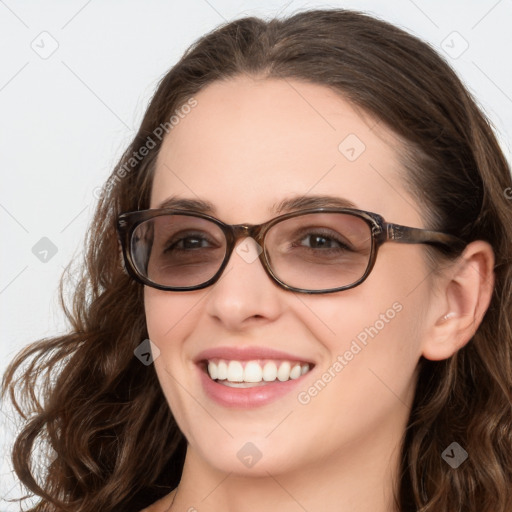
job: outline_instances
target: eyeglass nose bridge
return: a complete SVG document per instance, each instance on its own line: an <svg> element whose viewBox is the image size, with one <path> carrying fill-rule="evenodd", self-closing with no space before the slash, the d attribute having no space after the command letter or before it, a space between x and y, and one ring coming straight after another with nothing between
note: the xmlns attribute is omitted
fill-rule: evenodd
<svg viewBox="0 0 512 512"><path fill-rule="evenodd" d="M257 225L251 224L238 224L236 225L225 225L224 231L228 242L227 251L223 265L223 268L232 257L232 254L236 245L239 240L247 238L252 238L261 249L260 260L266 270L269 270L265 260L263 242L266 224L261 224Z"/></svg>
<svg viewBox="0 0 512 512"><path fill-rule="evenodd" d="M230 226L230 230L233 238L233 244L236 245L237 241L243 238L250 237L258 241L261 237L260 235L263 225L239 224Z"/></svg>

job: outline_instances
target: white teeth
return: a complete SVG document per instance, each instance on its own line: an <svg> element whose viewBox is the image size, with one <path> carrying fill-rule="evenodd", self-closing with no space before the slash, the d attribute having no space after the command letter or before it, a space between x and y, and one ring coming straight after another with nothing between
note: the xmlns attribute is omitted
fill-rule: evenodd
<svg viewBox="0 0 512 512"><path fill-rule="evenodd" d="M301 366L298 364L291 369L290 374L290 379L295 379L301 376Z"/></svg>
<svg viewBox="0 0 512 512"><path fill-rule="evenodd" d="M209 362L208 365L208 372L211 378L214 380L218 378L218 367L215 363L211 362Z"/></svg>
<svg viewBox="0 0 512 512"><path fill-rule="evenodd" d="M267 362L264 367L263 370L263 380L269 382L275 381L277 377L277 365L273 362Z"/></svg>
<svg viewBox="0 0 512 512"><path fill-rule="evenodd" d="M253 383L261 382L263 373L261 366L255 361L251 361L246 364L244 369L244 373L243 378L244 382Z"/></svg>
<svg viewBox="0 0 512 512"><path fill-rule="evenodd" d="M277 377L279 381L284 381L289 380L291 366L289 362L285 361L285 362L281 363L277 373Z"/></svg>
<svg viewBox="0 0 512 512"><path fill-rule="evenodd" d="M231 382L242 382L244 379L244 369L242 365L239 361L230 361L228 366L227 373L227 380Z"/></svg>
<svg viewBox="0 0 512 512"><path fill-rule="evenodd" d="M217 366L217 379L222 380L228 379L227 378L227 365L225 361L219 361L218 365Z"/></svg>
<svg viewBox="0 0 512 512"><path fill-rule="evenodd" d="M292 363L288 361L282 361L280 364L273 361L268 361L262 366L259 361L249 361L245 363L245 368L241 361L231 360L233 361L218 360L220 361L209 361L207 367L208 373L212 380L224 381L228 385L231 383L249 383L274 382L276 379L282 382L292 379L296 379L308 372L310 368L308 363Z"/></svg>

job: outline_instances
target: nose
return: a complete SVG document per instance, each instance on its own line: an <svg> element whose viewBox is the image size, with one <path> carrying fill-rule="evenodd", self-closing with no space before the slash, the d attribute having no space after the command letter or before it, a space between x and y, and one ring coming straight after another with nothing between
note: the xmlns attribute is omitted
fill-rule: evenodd
<svg viewBox="0 0 512 512"><path fill-rule="evenodd" d="M207 310L208 314L224 324L228 330L238 330L257 319L261 322L275 320L281 312L280 294L284 291L268 276L259 259L262 248L252 237L246 237L237 241L227 265L218 281L213 285L207 298Z"/></svg>

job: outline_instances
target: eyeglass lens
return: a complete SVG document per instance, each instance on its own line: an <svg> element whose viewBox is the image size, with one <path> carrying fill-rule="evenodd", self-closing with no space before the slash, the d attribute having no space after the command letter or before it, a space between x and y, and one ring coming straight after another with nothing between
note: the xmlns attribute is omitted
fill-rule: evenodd
<svg viewBox="0 0 512 512"><path fill-rule="evenodd" d="M264 252L272 272L286 285L297 288L311 290L331 289L351 285L364 275L370 261L372 246L371 228L365 220L357 216L344 213L311 213L289 218L274 224L266 234ZM138 225L133 232L130 244L131 255L138 272L156 284L171 287L193 287L208 281L219 271L227 252L227 240L221 228L215 223L203 218L176 214L166 214L152 218Z"/></svg>

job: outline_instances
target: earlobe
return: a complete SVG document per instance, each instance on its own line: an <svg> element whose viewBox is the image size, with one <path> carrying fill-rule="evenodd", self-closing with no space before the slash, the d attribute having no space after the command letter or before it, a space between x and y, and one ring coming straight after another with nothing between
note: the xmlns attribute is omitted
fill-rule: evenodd
<svg viewBox="0 0 512 512"><path fill-rule="evenodd" d="M422 354L425 358L432 360L440 360L449 358L471 340L479 326L489 306L494 286L494 253L492 247L486 242L480 240L468 244L461 256L446 271L441 279L442 283L435 299L437 306L433 308L433 319L423 343Z"/></svg>

